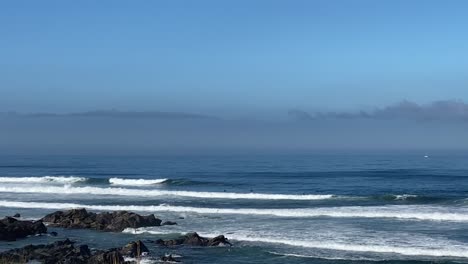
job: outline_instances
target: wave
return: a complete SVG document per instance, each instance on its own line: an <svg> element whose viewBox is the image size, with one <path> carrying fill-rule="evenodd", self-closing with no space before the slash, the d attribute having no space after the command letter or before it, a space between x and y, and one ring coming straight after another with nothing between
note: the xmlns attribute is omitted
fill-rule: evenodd
<svg viewBox="0 0 468 264"><path fill-rule="evenodd" d="M44 176L40 177L0 177L0 182L3 183L49 183L66 184L70 184L80 182L84 182L88 179L83 177L67 176Z"/></svg>
<svg viewBox="0 0 468 264"><path fill-rule="evenodd" d="M150 212L185 212L201 214L222 214L272 216L298 218L328 217L339 218L390 218L408 220L446 221L463 222L468 222L468 210L458 208L457 212L451 212L446 208L442 207L428 206L358 206L315 208L287 209L271 209L249 208L210 208L179 206L165 205L167 204L142 206L138 205L90 205L70 203L50 203L28 202L21 202L0 200L0 207L28 208L45 209L60 209L83 208L94 210L108 210L112 211L117 210Z"/></svg>
<svg viewBox="0 0 468 264"><path fill-rule="evenodd" d="M110 184L117 185L136 186L149 185L160 184L165 182L169 180L167 179L151 179L153 180L147 179L133 179L115 178L110 178L109 181Z"/></svg>
<svg viewBox="0 0 468 264"><path fill-rule="evenodd" d="M307 255L290 253L283 253L272 251L266 251L269 253L273 255L289 257L302 258L312 258L317 259L336 260L351 260L368 261L372 261L374 262L375 260L370 258L366 258L360 257L355 259L351 258L338 257L320 256Z"/></svg>
<svg viewBox="0 0 468 264"><path fill-rule="evenodd" d="M133 189L121 188L103 188L86 186L88 187L78 187L64 186L62 187L54 186L26 187L10 186L0 186L0 192L17 193L31 193L54 194L79 194L102 195L133 196L143 197L164 196L175 196L199 198L218 199L245 199L268 200L317 200L334 198L336 196L330 195L318 195L306 194L302 195L251 193L210 192L180 191L152 190Z"/></svg>
<svg viewBox="0 0 468 264"><path fill-rule="evenodd" d="M320 241L312 241L292 240L253 236L240 235L236 234L229 235L229 239L241 241L267 243L281 244L298 247L333 250L358 252L373 253L390 253L411 256L449 257L453 257L468 258L468 248L428 248L405 246L368 245L362 244L349 244Z"/></svg>
<svg viewBox="0 0 468 264"><path fill-rule="evenodd" d="M433 245L428 247L408 246L396 246L360 244L354 244L340 243L325 241L310 241L286 239L282 239L255 234L229 233L227 236L228 240L251 242L274 244L281 244L289 246L307 248L331 250L356 252L388 254L389 253L410 256L450 257L468 258L468 247L464 246L456 246L449 248L449 246L437 246ZM175 233L168 230L163 231L159 230L154 230L147 228L139 228L137 229L125 229L122 233L135 234L141 234L145 233L158 235ZM214 237L220 234L215 233L200 233L201 236L210 237ZM304 257L306 256L300 255L290 254L290 256Z"/></svg>
<svg viewBox="0 0 468 264"><path fill-rule="evenodd" d="M395 200L406 200L416 198L419 196L415 195L407 194L404 194L400 195L395 195Z"/></svg>

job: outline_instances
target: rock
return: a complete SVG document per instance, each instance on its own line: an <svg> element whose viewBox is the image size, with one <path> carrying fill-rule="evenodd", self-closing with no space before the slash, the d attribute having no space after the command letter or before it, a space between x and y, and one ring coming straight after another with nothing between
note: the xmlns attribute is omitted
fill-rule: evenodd
<svg viewBox="0 0 468 264"><path fill-rule="evenodd" d="M168 240L164 240L160 239L153 242L159 245L170 246L184 245L195 246L224 246L228 245L231 246L231 244L228 240L227 238L222 235L216 237L211 239L205 238L200 236L196 233L189 233L185 235L175 239Z"/></svg>
<svg viewBox="0 0 468 264"><path fill-rule="evenodd" d="M59 234L57 232L53 231L49 233L51 236L55 237Z"/></svg>
<svg viewBox="0 0 468 264"><path fill-rule="evenodd" d="M134 262L124 260L124 256L133 257L138 257L137 253L134 250L139 244L141 256L141 252L148 252L146 246L140 241L132 242L120 249L100 250L93 252L91 252L87 245L74 246L75 243L67 239L63 241L57 241L51 244L45 245L29 245L19 249L15 249L0 253L0 263L19 263L40 262L46 264L53 264L57 263L66 264L129 264Z"/></svg>
<svg viewBox="0 0 468 264"><path fill-rule="evenodd" d="M21 221L16 219L12 217L6 217L0 221L0 240L13 241L17 239L26 237L30 235L42 234L47 232L47 228L45 226L41 221Z"/></svg>
<svg viewBox="0 0 468 264"><path fill-rule="evenodd" d="M166 255L161 257L160 260L164 262L180 262L175 258L171 255L173 254L169 255Z"/></svg>
<svg viewBox="0 0 468 264"><path fill-rule="evenodd" d="M220 236L215 237L209 240L207 244L207 246L228 246L226 245L232 246L230 242L228 240L224 235L220 235Z"/></svg>
<svg viewBox="0 0 468 264"><path fill-rule="evenodd" d="M95 254L88 259L86 263L89 264L101 264L105 263L114 264L121 264L126 263L123 257L118 251L113 250L111 251L101 251Z"/></svg>
<svg viewBox="0 0 468 264"><path fill-rule="evenodd" d="M18 218L19 218L22 216L18 213L17 213L13 215L13 217Z"/></svg>
<svg viewBox="0 0 468 264"><path fill-rule="evenodd" d="M89 248L87 246L75 247L73 242L67 239L63 241L58 241L48 245L29 245L19 249L15 249L0 253L0 263L26 263L34 260L39 261L45 264L59 263L76 264L84 264L91 255Z"/></svg>
<svg viewBox="0 0 468 264"><path fill-rule="evenodd" d="M135 228L153 226L161 226L161 220L156 218L153 214L146 216L142 216L131 212L123 211L107 212L97 213L87 212L86 209L74 209L67 211L58 211L47 215L41 220L48 223L53 226L68 228L73 228L92 229L106 231L120 232L127 228Z"/></svg>
<svg viewBox="0 0 468 264"><path fill-rule="evenodd" d="M149 253L149 251L142 241L138 240L139 241L134 241L121 248L119 251L122 255L128 256L134 258L141 256L144 253Z"/></svg>
<svg viewBox="0 0 468 264"><path fill-rule="evenodd" d="M165 225L177 225L177 223L172 221L166 221L161 224L162 225L164 226Z"/></svg>

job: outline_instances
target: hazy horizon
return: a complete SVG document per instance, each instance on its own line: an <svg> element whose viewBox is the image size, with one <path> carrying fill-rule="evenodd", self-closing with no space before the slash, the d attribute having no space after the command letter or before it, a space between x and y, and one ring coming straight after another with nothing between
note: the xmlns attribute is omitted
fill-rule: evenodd
<svg viewBox="0 0 468 264"><path fill-rule="evenodd" d="M195 2L175 1L145 1L134 3L123 1L81 1L77 3L46 1L23 4L21 0L0 4L0 136L0 151L5 153L152 152L221 150L308 151L326 149L468 149L465 135L468 130L468 97L467 80L468 58L466 29L468 4L464 1L452 1L442 4L438 1L302 1L238 1L226 2L203 0Z"/></svg>

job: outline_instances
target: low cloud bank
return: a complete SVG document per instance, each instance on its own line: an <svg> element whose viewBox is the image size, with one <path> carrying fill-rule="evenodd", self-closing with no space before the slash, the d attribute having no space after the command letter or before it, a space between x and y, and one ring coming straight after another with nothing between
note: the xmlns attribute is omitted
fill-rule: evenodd
<svg viewBox="0 0 468 264"><path fill-rule="evenodd" d="M438 120L441 121L468 121L468 104L457 100L447 100L443 101L437 101L427 104L419 104L408 101L403 101L399 103L370 111L348 112L314 112L310 113L302 110L293 110L289 111L289 115L295 119L304 120L337 119L375 119L379 120L394 119L402 119L424 121Z"/></svg>

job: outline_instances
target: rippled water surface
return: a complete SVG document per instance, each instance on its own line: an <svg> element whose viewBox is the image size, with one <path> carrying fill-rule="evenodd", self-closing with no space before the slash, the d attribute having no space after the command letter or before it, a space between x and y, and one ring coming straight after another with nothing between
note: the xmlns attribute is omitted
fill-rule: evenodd
<svg viewBox="0 0 468 264"><path fill-rule="evenodd" d="M135 156L0 156L0 216L9 215L19 212L25 218L38 218L54 210L82 207L95 211L110 210L130 210L145 214L153 213L162 219L176 221L179 225L127 230L122 233L105 233L86 230L70 230L56 229L60 236L56 238L43 236L10 243L0 242L0 250L32 243L46 243L66 236L98 248L121 246L130 240L167 238L194 231L206 236L225 235L234 243L232 248L195 248L165 249L152 246L153 255L175 252L182 255L184 263L420 263L468 263L468 152L429 152L327 153L310 154Z"/></svg>

